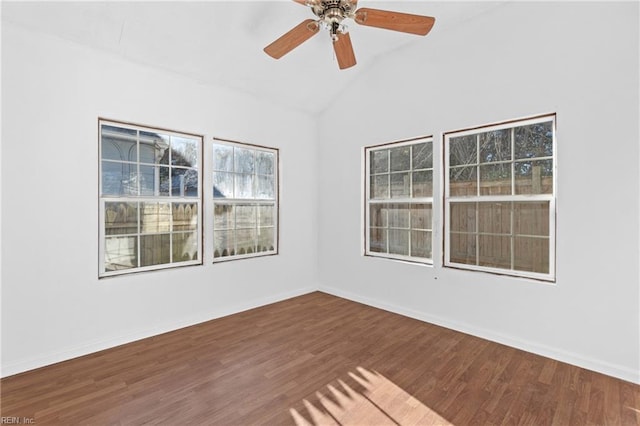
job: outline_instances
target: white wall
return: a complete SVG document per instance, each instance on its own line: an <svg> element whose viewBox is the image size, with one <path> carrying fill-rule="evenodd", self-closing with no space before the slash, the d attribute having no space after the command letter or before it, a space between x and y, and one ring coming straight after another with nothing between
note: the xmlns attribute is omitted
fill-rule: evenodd
<svg viewBox="0 0 640 426"><path fill-rule="evenodd" d="M30 32L2 22L2 372L3 376L303 293L318 288L316 219L315 136L307 130L315 125L311 118L232 91L201 85L181 77L139 66L62 40ZM209 161L212 136L280 148L282 190L280 255L211 265L211 219L205 216L204 265L98 280L98 156L97 117L104 117L205 135L205 161ZM204 173L205 214L211 213L211 175ZM279 117L289 116L287 126L282 126Z"/></svg>
<svg viewBox="0 0 640 426"><path fill-rule="evenodd" d="M339 108L327 111L320 121L320 165L332 163L332 173L323 175L320 197L320 271L323 290L640 383L639 250L639 130L638 3L513 2L441 33L437 21L432 34L380 59L375 69L361 78L341 100ZM552 285L528 280L441 268L442 219L438 216L434 267L422 266L362 256L362 146L429 134L435 135L434 156L441 158L441 132L550 112L556 112L558 129L557 254L557 283ZM345 121L343 110L359 112ZM434 188L440 192L441 181L438 177ZM436 209L441 211L441 200L436 199Z"/></svg>

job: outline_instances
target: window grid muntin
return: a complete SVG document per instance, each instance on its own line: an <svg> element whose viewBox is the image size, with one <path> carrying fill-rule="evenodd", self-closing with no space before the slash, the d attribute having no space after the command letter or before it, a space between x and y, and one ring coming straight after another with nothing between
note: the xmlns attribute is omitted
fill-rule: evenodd
<svg viewBox="0 0 640 426"><path fill-rule="evenodd" d="M429 136L405 141L396 142L375 146L365 147L365 226L364 247L365 255L421 263L431 264L433 256L433 173L434 166L433 161L433 138ZM388 217L386 226L380 227L371 225L371 205L392 205L394 204L407 205L409 210L409 228L390 227ZM411 204L427 204L431 209L431 215L430 228L413 228L411 222ZM431 258L411 256L412 246L412 231L428 232L430 236L430 245L429 250ZM431 197L413 197L414 190L413 181L413 172L431 171ZM390 248L389 232L395 230L408 231L407 247L409 255L394 254L389 252ZM409 169L400 171L392 171L391 164L391 149L409 146ZM392 197L391 174L408 173L409 185L408 191L409 197ZM431 150L431 167L423 167L414 169L414 158L413 151L415 147L423 144L429 145ZM373 177L388 175L387 198L372 198L371 183ZM387 150L387 172L372 173L371 166L373 153ZM384 230L385 238L385 252L379 252L371 250L371 232L374 229Z"/></svg>
<svg viewBox="0 0 640 426"><path fill-rule="evenodd" d="M212 175L215 183L215 173L225 173L233 175L232 188L234 197L215 197L215 187L211 190L215 214L216 206L231 206L233 210L234 220L233 228L216 229L214 218L213 223L213 263L278 254L279 240L279 189L279 150L275 148L237 142L214 138L212 153L213 158ZM236 170L236 160L235 156L236 148L251 151L254 160L252 190L254 196L250 198L236 198L236 176L244 174ZM273 229L273 249L271 250L248 253L238 254L238 245L235 231L247 229L255 230L254 246L257 250L259 240L258 229ZM257 206L273 206L273 225L268 227L261 225L256 211L255 226L250 228L237 228L236 207L252 205L258 210ZM216 257L216 232L226 232L234 230L234 254L223 256L221 252ZM231 170L224 170L216 167L215 157L216 153L216 145L232 148ZM268 176L273 177L273 198L257 198L258 176ZM260 152L273 154L273 161L272 174L258 173L257 157Z"/></svg>
<svg viewBox="0 0 640 426"><path fill-rule="evenodd" d="M397 200L388 201L380 200L370 201L370 205L388 205L390 206L396 204L403 205L407 205L409 209L408 216L409 214L408 227L391 226L388 216L386 226L369 226L369 233L372 229L383 230L386 236L385 240L386 244L386 253L376 252L371 252L377 255L387 255L402 256L402 258L411 259L419 258L422 259L430 259L428 258L415 256L411 254L412 240L412 231L428 232L433 239L433 212L431 214L431 227L427 228L414 227L411 212L412 205L422 204L429 205L433 211L432 198L417 198L410 201L395 202ZM407 231L409 232L407 244L410 254L406 256L397 254L389 253L389 232L394 230L403 231Z"/></svg>
<svg viewBox="0 0 640 426"><path fill-rule="evenodd" d="M136 203L137 228L137 232L132 233L112 234L105 234L105 240L127 237L134 237L138 240L137 249L137 267L127 268L132 269L142 268L141 251L142 250L141 237L157 235L169 235L169 256L170 260L167 264L173 264L185 262L194 262L199 263L199 259L193 259L186 261L177 261L174 259L173 240L174 235L180 235L197 234L200 223L198 222L195 229L189 230L174 230L175 223L173 213L173 205L188 204L196 204L199 211L199 205L192 199L177 201L158 201L154 198L138 199L125 201L115 198L103 198L103 210L106 211L106 203ZM142 229L142 218L143 210L142 205L146 203L169 204L168 225L168 230L160 231L146 231ZM113 271L105 271L108 273Z"/></svg>
<svg viewBox="0 0 640 426"><path fill-rule="evenodd" d="M199 135L103 119L98 119L99 157L99 192L100 202L99 211L100 223L99 236L100 240L99 253L99 278L147 271L202 264L202 170L203 137ZM173 186L169 181L169 195L141 195L142 190L140 169L141 165L158 167L163 166L169 168L169 179L171 180L171 169L178 169L196 170L197 174L197 194L193 196L176 196L172 194ZM196 143L196 164L192 167L188 167L171 164L172 144L169 145L169 157L167 165L145 162L141 162L140 146L143 133L154 133L160 136L168 136L170 141L175 137L191 140ZM171 206L175 204L195 204L197 223L195 230L183 231L174 231L172 222L167 232L150 233L142 231L141 206L144 202L170 204L170 221L173 221ZM103 186L103 163L135 165L135 169L137 180L135 194L124 194L118 195L110 194L104 195ZM133 203L137 205L136 222L137 232L126 234L106 234L106 203ZM135 141L137 161L103 159L103 131L105 126L126 130L133 130L136 134L118 133L111 133L109 137L128 136L129 140ZM137 266L123 269L107 270L107 240L127 237L136 239L136 258ZM153 235L169 235L169 262L144 266L140 266L142 262L142 237ZM174 260L174 235L185 234L195 234L196 242L196 259L178 261Z"/></svg>
<svg viewBox="0 0 640 426"><path fill-rule="evenodd" d="M168 265L176 266L185 264L201 264L201 245L200 230L202 226L200 211L200 203L191 198L185 199L173 199L169 202L164 199L160 201L156 198L132 199L124 200L116 198L103 198L101 202L104 217L106 214L106 203L135 203L137 220L136 223L137 232L116 234L103 234L105 255L106 256L106 246L107 240L128 237L134 237L137 242L137 266L118 270L106 270L106 261L103 267L105 276L110 275L115 275L120 271L135 271L153 269L162 269L161 266ZM169 262L158 264L153 267L146 267L141 265L142 261L142 237L155 235L169 235ZM146 203L169 204L168 225L168 230L154 232L150 231L144 231L142 227L142 218L143 210L142 205ZM196 217L197 221L195 229L189 230L175 230L174 227L173 205L192 204L196 205ZM187 234L196 235L197 249L196 247L197 258L188 260L181 261L174 259L174 252L173 241L175 235L189 235ZM103 260L106 258L101 256Z"/></svg>
<svg viewBox="0 0 640 426"><path fill-rule="evenodd" d="M443 152L445 168L444 177L445 181L444 190L445 199L444 208L445 215L444 219L445 241L444 266L488 272L504 275L510 275L546 281L555 281L555 208L557 152L556 141L556 122L555 113L521 120L515 120L505 123L480 127L461 131L444 133L443 137L444 147ZM451 231L451 204L463 202L478 203L489 203L495 201L503 202L508 201L514 206L516 202L539 201L547 201L549 206L548 218L549 232L548 236L532 236L519 234L511 239L511 265L515 265L515 249L513 245L516 237L549 239L549 246L548 273L541 273L519 270L478 266L480 253L479 242L480 233L475 229L476 265L451 262L451 235L467 235L471 234ZM480 176L479 169L482 164L493 164L498 162L480 163L480 151L479 140L480 134L507 128L511 130L510 134L511 142L511 160L502 163L511 163L511 195L481 195ZM539 123L550 123L553 156L529 157L515 159L515 129ZM552 160L552 166L551 193L531 194L516 194L515 164L521 162L543 161ZM476 146L476 163L450 166L450 155L449 144L451 139L470 135L475 136ZM476 168L476 195L450 195L450 170L453 169L472 166ZM514 211L512 207L511 212L511 231L514 232ZM476 209L476 229L479 223L479 209Z"/></svg>
<svg viewBox="0 0 640 426"><path fill-rule="evenodd" d="M239 226L237 216L238 213L235 207L243 207L247 206L254 207L264 206L273 207L275 214L276 206L273 200L261 200L257 202L253 200L241 199L236 200L227 200L217 203L218 206L227 206L234 207L233 212L233 227L219 228L216 230L222 232L229 231L256 230L255 246L256 250L252 253L246 253L238 254L238 246L237 239L234 238L234 255L221 256L217 256L216 259L223 258L242 257L253 254L256 255L271 254L276 252L275 238L275 233L277 226L274 213L274 221L272 225L260 225L260 209L256 209L255 220L252 226ZM274 231L274 241L273 249L265 250L257 250L259 240L257 231L264 229Z"/></svg>
<svg viewBox="0 0 640 426"><path fill-rule="evenodd" d="M516 211L514 206L518 203L538 203L541 201L523 200L516 201L500 200L509 204L509 232L493 232L481 231L479 227L480 221L480 205L492 203L491 201L487 202L483 200L477 200L471 201L467 199L454 201L449 204L457 204L462 203L475 204L475 226L473 231L459 231L448 229L449 235L461 235L474 236L476 245L475 255L476 253L475 266L480 266L480 244L479 239L484 236L502 237L509 238L510 244L510 270L521 272L521 270L515 269L515 244L517 238L524 238L544 240L551 242L550 229L548 235L541 235L520 233L516 232L515 225L515 217ZM457 265L472 265L463 263L450 262Z"/></svg>
<svg viewBox="0 0 640 426"><path fill-rule="evenodd" d="M485 197L486 195L481 194L482 187L481 170L482 166L491 166L505 164L510 164L510 179L511 193L506 196L520 195L516 193L516 172L515 168L516 164L546 161L555 161L553 156L530 157L515 159L515 128L511 128L511 158L508 160L490 161L482 162L480 156L480 143L479 138L480 134L475 135L476 145L476 159L475 163L458 164L451 166L447 165L446 180L447 178L446 193L447 197L471 197L474 195L449 195L450 188L449 175L450 170L456 170L468 168L475 168L476 192L475 196ZM555 182L555 173L552 177ZM551 168L555 170L555 164ZM552 188L552 194L556 192Z"/></svg>

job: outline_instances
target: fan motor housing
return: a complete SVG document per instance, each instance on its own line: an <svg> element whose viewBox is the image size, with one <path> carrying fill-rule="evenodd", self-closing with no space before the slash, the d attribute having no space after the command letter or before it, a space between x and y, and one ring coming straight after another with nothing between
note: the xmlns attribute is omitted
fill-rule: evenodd
<svg viewBox="0 0 640 426"><path fill-rule="evenodd" d="M350 17L353 13L353 5L350 0L324 0L312 6L313 13L323 21L328 24L335 23L339 23L346 18Z"/></svg>

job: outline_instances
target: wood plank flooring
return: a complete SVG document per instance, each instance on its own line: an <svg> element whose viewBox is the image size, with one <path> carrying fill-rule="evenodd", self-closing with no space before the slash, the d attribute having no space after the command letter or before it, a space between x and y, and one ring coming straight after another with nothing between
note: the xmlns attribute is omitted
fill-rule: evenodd
<svg viewBox="0 0 640 426"><path fill-rule="evenodd" d="M450 330L317 292L3 379L1 385L2 416L31 420L38 425L128 425L151 424L174 425L418 425L636 425L640 424L640 386Z"/></svg>

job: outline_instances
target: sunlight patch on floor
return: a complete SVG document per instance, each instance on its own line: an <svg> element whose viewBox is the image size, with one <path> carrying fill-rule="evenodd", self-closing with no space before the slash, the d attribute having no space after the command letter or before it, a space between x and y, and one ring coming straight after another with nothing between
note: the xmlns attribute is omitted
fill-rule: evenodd
<svg viewBox="0 0 640 426"><path fill-rule="evenodd" d="M453 426L451 423L381 374L358 366L357 373L349 372L349 378L354 381L354 386L350 385L343 380L338 380L339 386L327 385L324 393L316 391L317 406L305 399L303 403L307 412L306 417L294 408L289 409L296 426L344 425L342 426L367 424L384 425L405 425L423 424ZM363 387L363 391L358 391L353 388Z"/></svg>

